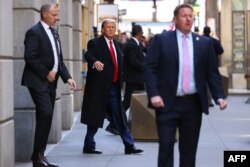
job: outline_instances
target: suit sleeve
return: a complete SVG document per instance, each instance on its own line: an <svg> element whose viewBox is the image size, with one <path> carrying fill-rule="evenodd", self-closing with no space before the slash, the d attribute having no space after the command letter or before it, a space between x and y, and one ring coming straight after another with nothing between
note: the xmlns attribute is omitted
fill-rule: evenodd
<svg viewBox="0 0 250 167"><path fill-rule="evenodd" d="M158 81L157 77L158 73L158 69L160 53L160 35L155 35L155 36L149 48L145 61L145 66L144 70L145 78L145 82L148 95L149 98L159 95L158 89L157 87Z"/></svg>
<svg viewBox="0 0 250 167"><path fill-rule="evenodd" d="M72 78L68 71L68 70L65 65L63 61L63 59L62 59L60 67L59 75L60 75L64 83L67 83L67 80Z"/></svg>
<svg viewBox="0 0 250 167"><path fill-rule="evenodd" d="M48 69L43 65L41 61L38 57L39 51L39 42L40 40L38 35L31 29L26 34L24 43L25 45L25 49L24 58L26 63L37 75L43 79L45 79L47 76L49 72L49 69Z"/></svg>
<svg viewBox="0 0 250 167"><path fill-rule="evenodd" d="M85 54L85 58L89 66L89 68L93 68L92 67L94 63L94 62L98 60L95 55L97 54L97 47L94 40L90 40L87 45L87 52Z"/></svg>
<svg viewBox="0 0 250 167"><path fill-rule="evenodd" d="M224 50L219 40L216 40L216 44L215 49L217 50L215 50L217 55L220 55L224 53Z"/></svg>
<svg viewBox="0 0 250 167"><path fill-rule="evenodd" d="M218 68L218 63L216 54L213 46L211 42L210 42L208 46L209 46L207 50L208 52L209 61L208 76L208 82L209 88L214 99L216 103L219 98L224 98L224 95L222 86L221 77Z"/></svg>

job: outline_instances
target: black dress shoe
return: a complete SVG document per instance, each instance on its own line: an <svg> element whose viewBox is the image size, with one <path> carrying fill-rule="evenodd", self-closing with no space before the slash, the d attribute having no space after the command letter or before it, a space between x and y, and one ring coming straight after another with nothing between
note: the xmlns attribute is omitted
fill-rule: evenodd
<svg viewBox="0 0 250 167"><path fill-rule="evenodd" d="M110 124L106 127L106 129L105 130L110 133L114 135L119 135L119 133L117 129L113 126Z"/></svg>
<svg viewBox="0 0 250 167"><path fill-rule="evenodd" d="M102 154L102 151L98 149L83 149L83 153L88 154Z"/></svg>
<svg viewBox="0 0 250 167"><path fill-rule="evenodd" d="M141 153L144 151L140 149L137 149L134 145L133 147L129 147L125 148L125 154L136 154Z"/></svg>
<svg viewBox="0 0 250 167"><path fill-rule="evenodd" d="M47 163L42 160L40 161L33 161L33 167L49 167Z"/></svg>
<svg viewBox="0 0 250 167"><path fill-rule="evenodd" d="M45 156L42 158L43 161L47 163L48 167L58 167L58 165L56 164L50 163Z"/></svg>
<svg viewBox="0 0 250 167"><path fill-rule="evenodd" d="M41 155L38 153L33 153L31 157L32 162L33 166L34 167L49 167L47 163L43 160Z"/></svg>

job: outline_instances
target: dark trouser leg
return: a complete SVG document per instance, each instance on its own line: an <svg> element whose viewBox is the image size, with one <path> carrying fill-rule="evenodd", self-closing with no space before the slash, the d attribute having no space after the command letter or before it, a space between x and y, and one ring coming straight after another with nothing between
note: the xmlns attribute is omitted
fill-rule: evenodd
<svg viewBox="0 0 250 167"><path fill-rule="evenodd" d="M85 138L84 145L84 149L94 149L96 148L96 144L94 138L94 136L98 130L98 129L97 127L89 126L88 124L87 128L87 132Z"/></svg>
<svg viewBox="0 0 250 167"><path fill-rule="evenodd" d="M177 98L176 103L174 109L180 114L179 121L179 142L180 162L180 167L195 167L196 155L199 138L201 124L202 120L201 103L198 95L195 95L190 98L178 99Z"/></svg>
<svg viewBox="0 0 250 167"><path fill-rule="evenodd" d="M112 118L114 122L114 123L117 128L125 146L126 147L131 147L134 145L134 141L127 126L128 125L124 125L122 117L121 108L120 93L119 87L115 84L113 84L111 88L110 99L109 103L109 107L111 110Z"/></svg>
<svg viewBox="0 0 250 167"><path fill-rule="evenodd" d="M125 86L125 89L124 98L122 102L124 109L126 112L130 107L132 93L134 93L136 91L140 91L145 90L144 84L142 83L131 83L127 82Z"/></svg>
<svg viewBox="0 0 250 167"><path fill-rule="evenodd" d="M130 83L126 83L125 88L124 98L122 102L124 109L124 111L127 111L130 106L131 96L134 90L134 88L132 84Z"/></svg>
<svg viewBox="0 0 250 167"><path fill-rule="evenodd" d="M192 113L186 113L182 116L179 127L180 140L179 141L180 161L180 167L195 167L196 155L199 138L201 124L202 118L201 112L195 112L195 111Z"/></svg>
<svg viewBox="0 0 250 167"><path fill-rule="evenodd" d="M178 125L178 114L173 111L167 112L160 112L156 111L156 119L157 127L159 138L159 143L158 162L158 167L173 167L174 157L174 145L175 141L176 129Z"/></svg>
<svg viewBox="0 0 250 167"><path fill-rule="evenodd" d="M156 119L159 138L159 148L158 163L158 167L173 167L174 163L174 144L176 129L178 126L179 134L179 140L180 162L180 167L195 167L195 160L198 142L202 116L200 103L198 95L195 95L190 98L185 98L177 99L172 111L167 112L163 112L157 111L156 114Z"/></svg>
<svg viewBox="0 0 250 167"><path fill-rule="evenodd" d="M43 91L30 88L29 89L30 93L36 107L36 120L35 137L34 144L33 153L39 153L40 155L44 155L44 151L45 152L49 134L51 126L52 121L55 98L56 92L55 88L49 88Z"/></svg>

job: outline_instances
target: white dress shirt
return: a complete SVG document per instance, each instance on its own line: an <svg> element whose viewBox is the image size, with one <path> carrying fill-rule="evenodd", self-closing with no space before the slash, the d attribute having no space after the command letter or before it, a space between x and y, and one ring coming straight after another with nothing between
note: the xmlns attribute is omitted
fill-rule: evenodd
<svg viewBox="0 0 250 167"><path fill-rule="evenodd" d="M58 59L59 55L57 55L57 51L55 43L55 40L52 33L50 28L49 25L48 26L45 22L41 21L41 23L47 34L49 38L53 49L54 61L54 65L52 71L56 73L58 72L58 66L59 62ZM59 46L58 48L60 48ZM58 41L57 42L58 44Z"/></svg>
<svg viewBox="0 0 250 167"><path fill-rule="evenodd" d="M194 75L194 59L193 42L192 34L191 32L185 36L187 36L186 40L187 38L189 52L190 70L191 74L190 77L189 90L187 94L193 94L197 92L197 90ZM185 35L178 30L176 30L177 40L178 44L179 58L179 68L178 83L177 92L176 96L183 96L184 94L184 93L182 89L182 84L183 66L183 52L182 41L183 37L181 36Z"/></svg>

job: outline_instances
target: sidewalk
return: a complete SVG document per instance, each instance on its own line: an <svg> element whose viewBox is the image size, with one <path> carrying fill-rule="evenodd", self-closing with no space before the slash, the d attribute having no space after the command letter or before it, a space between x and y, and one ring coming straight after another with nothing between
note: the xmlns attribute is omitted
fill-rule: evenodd
<svg viewBox="0 0 250 167"><path fill-rule="evenodd" d="M154 142L136 142L135 145L139 148L141 148L145 151L141 154L135 155L124 155L124 148L120 137L108 133L103 129L100 128L96 136L97 147L104 152L100 155L82 154L82 150L84 138L86 131L86 126L79 122L80 112L76 112L75 115L76 120L72 130L65 133L61 141L55 145L49 145L47 156L50 161L59 164L60 167L137 167L157 167L158 143ZM237 95L227 97L228 107L224 112L219 110L218 106L210 108L210 116L203 115L203 120L200 138L197 155L196 166L199 167L223 167L223 150L250 150L250 132L249 128L250 124L250 104L245 104L245 102L248 98L248 96L235 96ZM175 148L175 167L178 167L178 142ZM32 163L16 163L15 167L32 167Z"/></svg>

